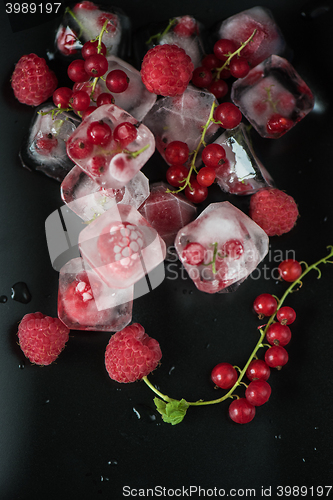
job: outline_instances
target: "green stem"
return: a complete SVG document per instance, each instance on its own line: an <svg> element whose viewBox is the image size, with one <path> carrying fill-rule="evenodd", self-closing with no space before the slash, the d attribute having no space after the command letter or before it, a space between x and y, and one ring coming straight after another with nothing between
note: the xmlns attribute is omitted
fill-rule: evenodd
<svg viewBox="0 0 333 500"><path fill-rule="evenodd" d="M146 44L149 45L153 42L154 38L158 44L160 40L168 33L172 26L176 23L176 19L172 19L168 21L170 22L169 23L163 32L153 35L146 41Z"/></svg>
<svg viewBox="0 0 333 500"><path fill-rule="evenodd" d="M241 45L236 51L229 55L229 56L225 62L222 66L222 67L216 69L216 73L215 80L219 80L221 72L228 66L231 60L235 55L239 55L241 51L247 44L251 42L253 38L257 31L257 29L255 29L249 38L243 43Z"/></svg>

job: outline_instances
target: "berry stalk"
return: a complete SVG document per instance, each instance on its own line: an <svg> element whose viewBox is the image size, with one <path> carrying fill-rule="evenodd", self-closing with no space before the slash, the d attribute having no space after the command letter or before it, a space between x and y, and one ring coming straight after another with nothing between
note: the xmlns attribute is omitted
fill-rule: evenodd
<svg viewBox="0 0 333 500"><path fill-rule="evenodd" d="M278 301L278 305L276 310L269 318L267 323L264 328L259 328L260 333L260 337L243 369L239 369L239 375L235 383L226 394L219 398L212 400L200 400L193 402L189 402L184 399L178 400L171 398L163 393L153 386L146 376L142 378L148 387L159 397L155 397L154 400L157 409L162 416L163 421L175 425L181 422L185 416L187 409L191 406L203 406L217 404L229 398L239 397L233 393L239 385L243 384L242 380L250 363L256 356L259 349L266 346L263 342L269 327L273 322L277 312L280 308L289 294L293 292L296 286L302 286L302 279L312 270L317 270L319 280L321 276L321 272L318 266L322 264L333 263L333 250L333 246L330 245L326 248L330 250L328 255L310 265L304 262L305 268L299 278L292 282Z"/></svg>
<svg viewBox="0 0 333 500"><path fill-rule="evenodd" d="M224 63L220 68L216 68L216 72L215 79L216 81L220 79L220 75L223 70L228 67L229 64L231 60L235 55L239 55L241 51L245 46L251 42L257 31L255 28L253 32L250 36L246 41L242 43L240 47L238 49L228 56L227 60Z"/></svg>

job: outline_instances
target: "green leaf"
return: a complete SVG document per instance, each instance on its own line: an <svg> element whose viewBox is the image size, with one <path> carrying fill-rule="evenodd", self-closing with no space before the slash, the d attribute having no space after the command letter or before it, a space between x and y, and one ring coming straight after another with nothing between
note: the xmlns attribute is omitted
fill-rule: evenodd
<svg viewBox="0 0 333 500"><path fill-rule="evenodd" d="M156 406L158 411L162 416L163 421L172 425L176 425L182 421L186 414L187 409L189 405L186 400L182 399L180 401L176 400L171 400L173 401L167 403L159 398L155 397L154 402Z"/></svg>

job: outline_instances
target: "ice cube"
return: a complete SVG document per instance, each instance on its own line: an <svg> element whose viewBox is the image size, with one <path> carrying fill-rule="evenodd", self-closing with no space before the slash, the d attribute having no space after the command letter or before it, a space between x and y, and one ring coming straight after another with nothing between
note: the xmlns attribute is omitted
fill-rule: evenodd
<svg viewBox="0 0 333 500"><path fill-rule="evenodd" d="M124 328L132 319L133 291L133 287L120 290L109 288L91 269L87 269L82 258L76 258L71 260L61 268L59 276L58 303L58 315L62 322L69 328L75 330L83 330L115 332Z"/></svg>
<svg viewBox="0 0 333 500"><path fill-rule="evenodd" d="M116 288L127 288L137 282L164 260L166 253L165 243L157 233L133 206L120 204L114 206L88 225L79 235L79 247L83 258L108 286Z"/></svg>
<svg viewBox="0 0 333 500"><path fill-rule="evenodd" d="M66 143L68 139L75 130L81 124L81 119L70 113L66 112L62 112L55 115L57 109L53 104L47 103L36 108L27 136L24 140L20 152L20 158L22 163L26 168L40 171L49 176L61 182L74 165L66 153Z"/></svg>
<svg viewBox="0 0 333 500"><path fill-rule="evenodd" d="M279 138L301 120L314 108L314 98L312 92L293 67L287 60L276 55L272 55L250 71L246 77L235 81L232 86L231 99L240 109L243 114L263 138Z"/></svg>
<svg viewBox="0 0 333 500"><path fill-rule="evenodd" d="M250 138L245 125L242 123L235 128L230 130L226 130L213 142L222 146L227 154L223 164L216 168L216 181L223 191L239 195L247 195L252 194L262 188L275 185L272 178L258 158L253 149Z"/></svg>
<svg viewBox="0 0 333 500"><path fill-rule="evenodd" d="M196 286L200 290L208 293L225 292L233 291L251 274L268 252L268 236L256 223L240 210L228 202L211 203L193 222L192 222L179 231L175 240L175 248L182 263Z"/></svg>
<svg viewBox="0 0 333 500"><path fill-rule="evenodd" d="M75 163L100 185L106 188L120 189L131 180L148 160L155 150L155 140L153 134L148 128L118 106L105 104L99 107L86 118L71 136L67 143L67 154ZM106 144L94 144L88 134L88 129L91 124L100 122L111 130L110 139ZM125 123L131 124L136 137L128 143L114 139L114 132L117 126Z"/></svg>
<svg viewBox="0 0 333 500"><path fill-rule="evenodd" d="M98 37L105 22L108 19L107 31L102 34L102 42L106 45L108 55L113 54L123 58L127 55L129 48L131 23L130 20L124 12L117 7L101 7L89 1L83 1L72 5L66 8L62 21L57 31L55 41L56 47L60 54L64 56L73 56L77 58L84 43Z"/></svg>
<svg viewBox="0 0 333 500"><path fill-rule="evenodd" d="M196 206L180 193L176 194L166 191L171 188L165 182L158 182L150 185L150 195L139 209L139 211L142 215L163 239L168 247L173 246L175 237L179 230L190 222L195 219L197 211Z"/></svg>
<svg viewBox="0 0 333 500"><path fill-rule="evenodd" d="M269 9L258 6L252 8L238 13L226 19L217 27L214 39L229 39L236 43L237 47L249 39L255 29L256 32L251 42L242 49L241 55L247 59L252 68L273 54L283 55L286 46L284 38L273 17L272 13Z"/></svg>
<svg viewBox="0 0 333 500"><path fill-rule="evenodd" d="M75 166L66 176L61 185L61 198L68 206L73 211L86 222L93 220L117 203L121 203L133 206L138 209L149 195L149 179L140 171L122 188L117 189L109 188L108 189L101 186L84 172L80 167Z"/></svg>
<svg viewBox="0 0 333 500"><path fill-rule="evenodd" d="M171 97L165 97L158 100L146 116L143 122L154 134L156 142L156 148L165 160L165 149L170 142L175 141L180 141L185 142L188 146L190 151L196 149L200 141L203 131L202 127L207 123L213 105L216 101L214 95L205 90L189 85L185 91L181 96ZM212 123L208 126L205 138L207 143L219 129L219 126Z"/></svg>

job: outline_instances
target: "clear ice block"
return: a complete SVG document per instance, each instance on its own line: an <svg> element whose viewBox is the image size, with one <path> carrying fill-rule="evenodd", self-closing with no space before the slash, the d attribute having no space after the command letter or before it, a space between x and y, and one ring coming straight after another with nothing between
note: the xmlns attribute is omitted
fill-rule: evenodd
<svg viewBox="0 0 333 500"><path fill-rule="evenodd" d="M156 148L165 160L165 150L168 144L173 141L184 141L192 152L198 146L202 133L202 128L206 123L209 117L214 101L216 102L214 95L207 91L189 85L185 91L181 96L171 97L165 97L158 100L142 122L151 130L155 137L156 143ZM219 125L211 123L208 127L205 137L207 143L219 129Z"/></svg>
<svg viewBox="0 0 333 500"><path fill-rule="evenodd" d="M87 226L79 235L79 248L83 258L108 286L116 288L127 288L136 283L164 260L166 253L166 247L164 242L158 234L141 215L135 208L128 205L119 204L111 208Z"/></svg>
<svg viewBox="0 0 333 500"><path fill-rule="evenodd" d="M219 166L215 169L217 183L223 191L239 195L249 195L254 193L264 187L273 186L274 182L270 175L258 158L254 151L245 125L242 123L233 129L227 130L217 138L214 142L222 146L227 154L223 164Z"/></svg>
<svg viewBox="0 0 333 500"><path fill-rule="evenodd" d="M287 60L276 55L273 55L251 70L245 78L239 79L232 84L231 99L240 109L243 114L263 138L279 138L301 120L314 108L314 98L310 89L293 67Z"/></svg>
<svg viewBox="0 0 333 500"><path fill-rule="evenodd" d="M53 117L51 112L58 109L52 104L47 103L36 108L27 136L24 140L20 152L20 158L22 163L26 168L40 171L49 176L61 182L74 165L66 153L66 142L71 135L81 123L81 119L70 113L66 112L62 112Z"/></svg>
<svg viewBox="0 0 333 500"><path fill-rule="evenodd" d="M108 55L113 54L123 58L127 53L129 48L131 23L130 20L124 12L117 7L102 7L89 1L83 1L72 5L66 8L62 21L57 31L55 41L56 48L60 54L67 57L72 56L76 58L80 55L80 51L84 43L98 37L105 22L108 18L107 32L103 32L102 41L106 45Z"/></svg>
<svg viewBox="0 0 333 500"><path fill-rule="evenodd" d="M233 291L251 274L268 252L269 244L268 236L256 223L240 210L228 202L211 203L195 220L180 230L175 238L175 248L182 263L196 286L200 290L208 293L225 292ZM200 244L194 247L196 254L191 250L192 256L189 256L189 244Z"/></svg>
<svg viewBox="0 0 333 500"><path fill-rule="evenodd" d="M251 42L242 49L241 55L247 59L252 68L273 54L283 55L286 45L284 38L273 17L272 13L269 9L258 6L252 8L238 13L226 19L217 27L215 39L228 39L234 41L238 47L247 40L255 30L257 30Z"/></svg>
<svg viewBox="0 0 333 500"><path fill-rule="evenodd" d="M132 321L133 287L120 290L110 288L90 269L86 269L82 258L77 258L71 260L61 268L59 276L58 303L58 315L62 322L69 328L75 330L82 330L115 332L120 330Z"/></svg>
<svg viewBox="0 0 333 500"><path fill-rule="evenodd" d="M116 189L121 188L127 184L140 170L152 155L155 149L155 140L153 134L148 128L118 106L105 104L99 107L86 118L71 136L67 143L67 154L74 162L100 185L106 188L112 188ZM101 121L108 125L113 133L110 142L106 145L100 145L92 144L88 137L87 132L89 125L93 122L99 122ZM114 140L113 135L115 128L123 122L127 122L135 126L137 134L136 138L129 144L123 147L121 143Z"/></svg>
<svg viewBox="0 0 333 500"><path fill-rule="evenodd" d="M117 203L121 203L133 206L138 209L149 195L149 179L140 171L122 188L116 189L110 188L108 189L101 186L90 177L79 167L75 166L66 176L61 185L61 197L68 207L86 222L93 220L108 210Z"/></svg>
<svg viewBox="0 0 333 500"><path fill-rule="evenodd" d="M139 209L139 211L142 215L158 233L165 242L167 247L173 246L176 235L180 229L195 219L197 211L196 206L180 193L174 194L166 191L171 188L165 182L158 182L150 185L150 195Z"/></svg>

